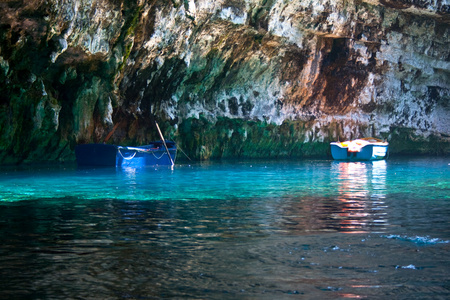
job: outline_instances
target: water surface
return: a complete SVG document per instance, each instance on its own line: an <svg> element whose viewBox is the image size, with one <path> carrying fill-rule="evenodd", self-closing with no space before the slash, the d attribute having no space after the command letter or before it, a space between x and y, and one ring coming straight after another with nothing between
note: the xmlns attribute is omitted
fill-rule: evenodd
<svg viewBox="0 0 450 300"><path fill-rule="evenodd" d="M446 158L408 158L374 162L337 162L325 160L217 163L178 165L172 170L165 168L125 169L81 169L67 167L0 168L0 299L152 299L171 298L206 299L321 299L354 298L446 299L450 297L449 251L450 247L450 160Z"/></svg>

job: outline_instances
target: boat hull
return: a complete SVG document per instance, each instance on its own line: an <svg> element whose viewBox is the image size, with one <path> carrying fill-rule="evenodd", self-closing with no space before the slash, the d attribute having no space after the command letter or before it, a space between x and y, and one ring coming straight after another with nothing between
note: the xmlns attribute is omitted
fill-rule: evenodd
<svg viewBox="0 0 450 300"><path fill-rule="evenodd" d="M130 167L135 168L140 167L162 165L172 165L172 162L175 162L177 149L175 143L166 140L166 142L172 161L170 159L163 142L154 142L151 144L145 146L135 147L125 147L113 145L101 144L92 144L78 145L75 150L76 157L78 166L93 167L120 167L125 168Z"/></svg>
<svg viewBox="0 0 450 300"><path fill-rule="evenodd" d="M343 147L338 144L340 143L331 143L331 152L333 159L338 160L357 161L359 160L364 161L381 160L387 158L388 149L388 145L371 145L371 144L361 147L360 151L356 152L352 152L348 147Z"/></svg>

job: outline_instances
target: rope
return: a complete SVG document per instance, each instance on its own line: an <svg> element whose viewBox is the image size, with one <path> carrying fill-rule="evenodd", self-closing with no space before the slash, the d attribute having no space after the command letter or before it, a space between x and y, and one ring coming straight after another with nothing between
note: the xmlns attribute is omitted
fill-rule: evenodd
<svg viewBox="0 0 450 300"><path fill-rule="evenodd" d="M152 149L147 149L145 150L137 148L131 147L118 147L118 151L122 158L126 160L130 160L133 159L138 152L143 153L147 153L148 155L149 151L157 160L160 160L163 156L167 154L168 153L164 152L159 157L155 155L155 151L150 150ZM134 154L128 157L126 157L122 154L121 149L129 150L134 151ZM161 151L160 149L159 151Z"/></svg>
<svg viewBox="0 0 450 300"><path fill-rule="evenodd" d="M135 151L133 155L128 157L124 157L122 153L121 152L121 148L118 148L118 151L120 155L121 155L123 159L128 160L130 160L134 158L137 153L137 151Z"/></svg>
<svg viewBox="0 0 450 300"><path fill-rule="evenodd" d="M179 145L180 144L175 143L177 147L177 150L180 150L182 154L183 154L187 157L189 161L193 161L192 160L183 150ZM173 135L170 135L170 139L173 140L175 139L171 136Z"/></svg>
<svg viewBox="0 0 450 300"><path fill-rule="evenodd" d="M192 161L188 155L177 145L178 149L190 160L188 161Z"/></svg>
<svg viewBox="0 0 450 300"><path fill-rule="evenodd" d="M157 157L153 151L151 152L154 157L158 160L162 158L162 157L167 153L163 152L160 157Z"/></svg>

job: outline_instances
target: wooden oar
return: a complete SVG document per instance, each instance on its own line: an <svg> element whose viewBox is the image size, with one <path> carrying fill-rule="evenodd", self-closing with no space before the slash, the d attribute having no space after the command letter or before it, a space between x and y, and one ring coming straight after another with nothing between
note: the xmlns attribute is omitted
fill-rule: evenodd
<svg viewBox="0 0 450 300"><path fill-rule="evenodd" d="M164 146L171 162L171 165L173 169L174 163L174 162L170 155L169 150L166 143L161 131L157 122L155 121L156 126L163 143Z"/></svg>

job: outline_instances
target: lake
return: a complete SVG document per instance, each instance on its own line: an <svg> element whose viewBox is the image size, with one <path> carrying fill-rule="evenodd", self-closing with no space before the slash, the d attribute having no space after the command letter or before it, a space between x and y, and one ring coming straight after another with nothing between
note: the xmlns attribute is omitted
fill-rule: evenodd
<svg viewBox="0 0 450 300"><path fill-rule="evenodd" d="M352 298L361 299L450 299L450 158L408 158L371 162L338 162L326 160L218 162L176 165L173 170L164 167L136 169L80 169L75 166L0 167L0 299L156 299L171 298L202 299L324 299Z"/></svg>

